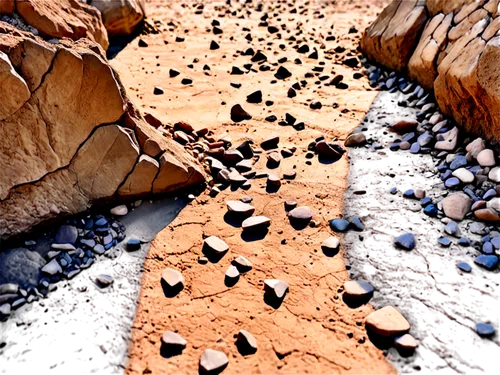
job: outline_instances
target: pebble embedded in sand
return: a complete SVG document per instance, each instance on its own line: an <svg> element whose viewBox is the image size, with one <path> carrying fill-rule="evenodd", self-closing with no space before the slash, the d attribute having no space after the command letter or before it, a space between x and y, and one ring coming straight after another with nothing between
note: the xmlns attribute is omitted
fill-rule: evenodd
<svg viewBox="0 0 500 375"><path fill-rule="evenodd" d="M255 207L254 207L249 204L238 201L231 200L226 202L227 207L228 211L243 215L249 216L253 214L255 211Z"/></svg>
<svg viewBox="0 0 500 375"><path fill-rule="evenodd" d="M407 250L411 250L415 247L416 243L414 236L412 233L406 233L404 234L399 236L395 238L395 245L400 248Z"/></svg>
<svg viewBox="0 0 500 375"><path fill-rule="evenodd" d="M256 229L260 227L268 227L272 220L264 216L255 216L247 219L243 221L242 226L243 229Z"/></svg>
<svg viewBox="0 0 500 375"><path fill-rule="evenodd" d="M355 298L365 298L373 295L374 289L369 283L362 281L345 281L344 284L344 292L348 297Z"/></svg>
<svg viewBox="0 0 500 375"><path fill-rule="evenodd" d="M261 142L261 147L265 150L273 149L278 147L279 140L280 140L279 136L271 136Z"/></svg>
<svg viewBox="0 0 500 375"><path fill-rule="evenodd" d="M231 109L231 120L235 122L240 122L246 120L250 120L252 117L248 112L244 110L240 104L235 104Z"/></svg>
<svg viewBox="0 0 500 375"><path fill-rule="evenodd" d="M103 274L101 274L96 277L96 282L99 286L103 287L107 287L113 284L114 280L111 276Z"/></svg>
<svg viewBox="0 0 500 375"><path fill-rule="evenodd" d="M350 223L347 220L338 218L339 219L332 219L329 224L331 229L336 232L343 232L347 231L348 228Z"/></svg>
<svg viewBox="0 0 500 375"><path fill-rule="evenodd" d="M312 213L311 209L307 206L300 206L289 211L288 215L291 220L304 221L305 221L309 222L312 218Z"/></svg>
<svg viewBox="0 0 500 375"><path fill-rule="evenodd" d="M247 96L247 102L250 103L257 104L262 102L262 92L263 91L259 90L252 93Z"/></svg>
<svg viewBox="0 0 500 375"><path fill-rule="evenodd" d="M410 330L410 325L402 314L392 306L386 306L368 315L366 319L366 326L375 333L382 336L391 336L402 335Z"/></svg>
<svg viewBox="0 0 500 375"><path fill-rule="evenodd" d="M494 327L490 324L481 323L477 323L476 326L476 332L479 336L484 337L490 337L494 335L495 331Z"/></svg>
<svg viewBox="0 0 500 375"><path fill-rule="evenodd" d="M201 370L206 373L214 374L219 373L227 367L229 361L225 353L223 352L211 349L205 349L200 359L199 365Z"/></svg>
<svg viewBox="0 0 500 375"><path fill-rule="evenodd" d="M366 136L362 133L355 133L348 136L344 143L344 146L349 147L363 146L366 142Z"/></svg>
<svg viewBox="0 0 500 375"><path fill-rule="evenodd" d="M215 236L209 236L211 237L207 237L204 241L204 246L205 246L210 250L215 253L220 254L227 252L229 250L229 246L224 241L219 238Z"/></svg>

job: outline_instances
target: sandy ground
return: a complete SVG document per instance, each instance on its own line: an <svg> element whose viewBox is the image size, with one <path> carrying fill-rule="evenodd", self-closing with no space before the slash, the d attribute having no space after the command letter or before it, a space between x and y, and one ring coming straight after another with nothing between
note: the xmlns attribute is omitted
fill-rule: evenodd
<svg viewBox="0 0 500 375"><path fill-rule="evenodd" d="M0 374L34 372L57 374L78 373L159 374L196 373L201 352L207 348L223 350L231 361L224 373L441 373L495 373L500 340L483 340L473 331L476 321L498 323L499 300L493 290L499 286L495 274L473 265L473 250L452 245L449 249L436 245L445 225L422 214L419 203L400 197L407 188L422 188L437 199L442 193L431 156L389 151L387 147L395 136L383 126L400 114L414 115L414 110L397 107L401 94L371 92L365 79L352 75L360 69L347 67L342 61L354 56L360 33L382 8L383 2L295 3L296 13L283 3L265 3L262 13L235 3L228 14L224 2L207 4L203 10L196 3L156 0L150 4L149 21L162 32L141 37L150 46L139 48L137 38L112 61L138 105L169 124L185 120L197 129L208 127L220 138L231 139L234 147L244 140L254 140L256 150L262 140L274 134L280 135L280 147L297 147L297 152L271 171L262 152L254 169L279 174L294 170L298 177L274 192L266 191L265 179L254 180L249 191L227 189L213 199L204 193L186 207L185 196L144 203L123 218L129 237L139 237L146 242L140 251L131 253L115 248L117 257L105 258L70 281L64 281L45 299L19 308L8 321L0 323ZM392 304L406 316L420 345L414 357L402 358L394 348L375 347L364 332L364 319L374 309L369 305L350 310L342 301L342 283L349 278L368 281L377 289L371 302L376 309ZM308 144L320 135L341 142L361 121L367 135L383 146L384 150L353 149L339 161L330 165L306 156ZM272 218L269 234L258 239L243 235L240 226L226 216L226 201L251 195L257 214ZM349 231L339 254L329 257L319 249L323 240L331 235L327 220L343 215L360 217L367 228L363 233ZM284 210L284 202L289 199L312 208L315 225L301 230L291 227ZM218 263L199 264L204 237L217 235L229 244L230 250ZM175 298L165 298L159 277L166 266L182 271L187 287ZM282 306L272 307L263 300L263 280L276 277L291 284ZM181 355L165 358L160 351L160 337L165 330L175 330L189 342ZM250 46L267 54L270 71L259 71L259 63L244 75L230 75L231 68L249 63L250 58L239 53ZM224 274L233 259L241 254L253 262L253 268L232 287L224 283ZM257 338L258 352L245 357L236 350L235 337L240 329L248 330ZM393 237L410 230L417 237L418 248L406 253L393 247ZM271 113L281 118L288 112L306 123L303 131L263 120ZM237 102L253 115L253 119L237 124L230 121L229 110ZM318 60L296 52L292 46L305 43L318 49ZM101 272L114 276L114 285L100 290L93 281ZM257 24L264 11L281 32L272 34ZM275 82L274 73L281 64L293 72L290 79ZM292 100L286 96L287 89L300 79L308 82ZM347 91L324 85L338 74L344 75ZM259 89L263 91L263 104L246 104L245 96ZM464 260L473 266L470 274L461 273L455 265ZM223 34L213 35L211 20L219 19ZM319 111L308 108L313 99L324 104ZM213 39L222 47L212 52L207 47ZM153 95L153 86L162 86L165 95ZM170 68L181 71L177 78L168 78ZM189 86L180 83L187 76L195 81ZM387 193L394 185L400 189L397 195ZM464 233L470 222L466 220L459 225ZM275 63L285 56L289 62ZM250 32L252 41L243 38Z"/></svg>

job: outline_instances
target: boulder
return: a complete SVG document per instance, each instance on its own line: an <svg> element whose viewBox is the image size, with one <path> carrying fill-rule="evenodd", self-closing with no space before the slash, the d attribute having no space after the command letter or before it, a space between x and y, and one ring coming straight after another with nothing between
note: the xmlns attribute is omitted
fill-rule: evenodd
<svg viewBox="0 0 500 375"><path fill-rule="evenodd" d="M61 38L65 37L75 40L82 38L87 38L101 45L104 50L108 49L109 43L107 33L101 18L100 12L95 8L77 0L16 0L16 10L26 23L37 29L41 36Z"/></svg>
<svg viewBox="0 0 500 375"><path fill-rule="evenodd" d="M110 37L118 35L130 35L136 27L145 17L145 0L92 0L89 4L95 7L101 12L104 25Z"/></svg>
<svg viewBox="0 0 500 375"><path fill-rule="evenodd" d="M361 49L369 58L378 62L396 71L406 71L409 61L419 41L420 36L427 20L427 15L425 5L425 0L395 0L388 5L369 28L365 32L361 40Z"/></svg>
<svg viewBox="0 0 500 375"><path fill-rule="evenodd" d="M361 41L361 49L369 58L394 70L408 72L411 79L416 81L426 89L432 90L442 113L451 116L465 131L482 136L486 141L500 141L500 90L497 83L500 72L500 38L497 34L500 30L500 11L498 1L448 0L407 1L393 0L366 31ZM438 141L438 149L451 151L450 145ZM427 23L427 13L430 18Z"/></svg>
<svg viewBox="0 0 500 375"><path fill-rule="evenodd" d="M84 211L97 202L119 198L131 199L140 196L174 191L203 181L204 175L200 166L181 146L145 122L128 98L117 74L108 63L100 47L86 39L77 41L65 40L56 45L52 45L33 35L16 30L0 21L0 77L4 78L0 91L5 90L9 95L0 95L0 185L0 240L23 232L44 221L60 215L69 215ZM144 147L152 145L157 149L153 157Z"/></svg>

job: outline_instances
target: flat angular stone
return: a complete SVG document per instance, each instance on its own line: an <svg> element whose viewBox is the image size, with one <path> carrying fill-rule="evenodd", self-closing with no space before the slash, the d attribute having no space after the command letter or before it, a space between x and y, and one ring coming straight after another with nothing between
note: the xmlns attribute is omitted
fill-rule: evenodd
<svg viewBox="0 0 500 375"><path fill-rule="evenodd" d="M279 299L285 298L284 297L287 292L288 292L289 286L286 282L280 280L274 279L268 279L264 281L266 291L269 291L273 293Z"/></svg>
<svg viewBox="0 0 500 375"><path fill-rule="evenodd" d="M348 230L350 224L347 220L338 218L340 219L332 219L329 224L330 224L331 229L336 232L344 232Z"/></svg>
<svg viewBox="0 0 500 375"><path fill-rule="evenodd" d="M52 250L53 249L65 251L69 251L76 250L75 246L71 244L60 244L55 243L51 244L51 246Z"/></svg>
<svg viewBox="0 0 500 375"><path fill-rule="evenodd" d="M53 259L43 267L41 271L45 274L52 276L62 273L62 269L60 265L57 261L56 259Z"/></svg>
<svg viewBox="0 0 500 375"><path fill-rule="evenodd" d="M206 373L210 373L211 374L220 372L227 367L229 361L225 353L216 350L210 349L206 349L203 353L200 359L199 365L201 370Z"/></svg>
<svg viewBox="0 0 500 375"><path fill-rule="evenodd" d="M417 348L418 347L418 343L417 342L413 336L409 334L404 335L396 338L394 342L396 348L406 350L413 350Z"/></svg>
<svg viewBox="0 0 500 375"><path fill-rule="evenodd" d="M252 229L260 227L268 227L272 220L264 216L255 216L247 219L243 221L242 226L243 229Z"/></svg>
<svg viewBox="0 0 500 375"><path fill-rule="evenodd" d="M335 251L339 249L340 243L339 239L335 237L331 236L330 237L323 241L322 245L321 246L324 252L325 251Z"/></svg>
<svg viewBox="0 0 500 375"><path fill-rule="evenodd" d="M344 284L344 294L350 297L357 298L365 298L372 295L375 289L369 283L362 281L345 281Z"/></svg>
<svg viewBox="0 0 500 375"><path fill-rule="evenodd" d="M113 284L114 280L111 276L103 274L101 274L96 277L96 282L99 286L103 287L107 287Z"/></svg>
<svg viewBox="0 0 500 375"><path fill-rule="evenodd" d="M288 215L290 219L300 221L310 221L312 218L312 213L311 209L307 206L300 206L289 211Z"/></svg>
<svg viewBox="0 0 500 375"><path fill-rule="evenodd" d="M251 216L255 211L255 207L251 206L250 204L241 202L241 201L232 200L226 202L227 207L228 211L233 212L237 214L248 216Z"/></svg>
<svg viewBox="0 0 500 375"><path fill-rule="evenodd" d="M229 246L222 240L215 236L209 236L211 237L207 237L204 241L204 244L208 249L217 254L221 254L226 252L229 250Z"/></svg>
<svg viewBox="0 0 500 375"><path fill-rule="evenodd" d="M470 273L472 269L470 265L468 263L464 262L461 262L457 264L457 266L461 271L465 272Z"/></svg>
<svg viewBox="0 0 500 375"><path fill-rule="evenodd" d="M387 337L390 336L395 336L404 334L410 330L410 325L402 314L392 306L386 306L366 316L366 327L379 335Z"/></svg>
<svg viewBox="0 0 500 375"><path fill-rule="evenodd" d="M411 250L415 247L416 243L414 236L412 233L406 233L402 235L395 238L395 245L400 248L402 248L406 250Z"/></svg>
<svg viewBox="0 0 500 375"><path fill-rule="evenodd" d="M187 341L178 334L172 331L165 331L161 338L161 344L167 347L170 347L177 350L181 350L185 348L187 344Z"/></svg>

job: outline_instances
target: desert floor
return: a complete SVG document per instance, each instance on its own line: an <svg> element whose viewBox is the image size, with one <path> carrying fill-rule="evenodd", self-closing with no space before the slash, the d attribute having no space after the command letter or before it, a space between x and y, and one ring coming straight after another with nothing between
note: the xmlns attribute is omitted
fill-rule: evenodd
<svg viewBox="0 0 500 375"><path fill-rule="evenodd" d="M456 264L466 256L436 245L436 239L443 230L441 220L426 217L416 201L387 193L392 186L402 189L410 185L437 198L441 197L431 156L352 148L335 164L306 156L308 144L319 136L340 141L363 124L369 126L371 136L387 150L392 136L376 122L393 111L413 117L415 112L397 107L392 98L369 87L366 77L355 79L352 74L363 70L342 64L347 57L356 56L360 35L388 1L262 1L262 12L233 2L206 2L203 11L190 1L159 0L149 3L148 21L161 31L141 36L111 49L112 64L137 106L166 123L187 122L197 129L207 127L219 137L230 137L233 147L248 139L258 143L272 135L280 135L280 147L298 147L293 156L282 160L273 173L296 171L297 177L273 191L266 190L265 178L253 180L249 191L226 189L212 199L206 190L189 204L184 194L142 204L120 220L127 238L140 237L146 244L139 253L122 248L100 258L97 264L73 279L60 282L46 297L26 307L23 317L2 328L2 370L11 374L26 368L48 368L67 373L116 374L162 374L197 373L200 354L207 348L222 350L230 357L226 374L350 373L355 374L426 373L487 371L486 355L479 353L484 344L473 335L473 323L496 314L498 296L488 276L473 272L465 276L455 273ZM385 349L386 343L368 335L363 321L370 312L389 303L399 309L411 323L411 333L421 344L415 353L400 353ZM270 230L263 238L245 237L238 224L226 217L226 201L251 195L257 215L264 215L272 219ZM327 222L332 218L359 216L366 227L363 231L343 234L339 254L324 254L320 243L333 234ZM374 298L367 304L352 308L343 301L342 286L349 279L369 281L375 288ZM230 251L218 263L199 264L204 236L215 235L229 243ZM316 227L292 228L284 209L286 199L311 207ZM161 272L166 267L181 269L187 287L175 298L166 298L160 285ZM263 280L271 278L285 280L291 287L280 307L268 306L263 299ZM247 47L263 50L273 70L260 72L255 62L251 71L242 75L230 75L232 67L250 63L250 56L240 55ZM160 352L160 337L165 330L178 331L189 343L181 355L169 357ZM224 284L224 273L236 255L246 256L254 265L232 288ZM253 333L259 345L255 355L242 356L235 345L235 336L241 328ZM418 232L418 246L411 251L393 248L394 235L404 231ZM292 36L318 50L319 59L311 59L291 48L298 43L287 39ZM271 65L283 57L293 77L273 83L276 66ZM230 120L230 108L240 103L253 119L237 123ZM277 124L288 112L306 125L304 131ZM114 282L104 288L95 282L95 271L113 272ZM308 83L292 99L286 93L293 83L305 79ZM324 85L338 74L343 75L347 90ZM246 103L246 96L261 89L264 101L259 104ZM275 34L258 25L265 12L269 17L267 22L280 30ZM215 36L210 23L217 18L224 33ZM255 169L269 171L263 153ZM304 78L315 66L324 68L322 73ZM323 108L314 110L309 107L311 101L320 101ZM154 86L163 87L164 95L153 95ZM181 75L170 79L169 69L177 69ZM280 119L275 122L264 121L272 113ZM220 45L219 49L209 50L212 39ZM182 78L192 78L193 84L182 85ZM137 46L140 38L148 44L147 48ZM331 34L335 40L324 40ZM253 41L244 38L250 33Z"/></svg>

